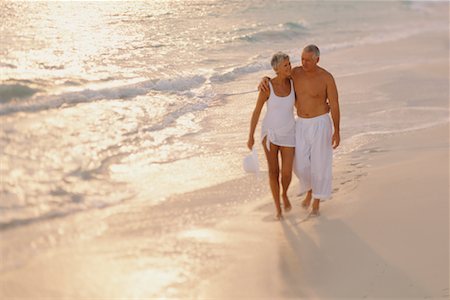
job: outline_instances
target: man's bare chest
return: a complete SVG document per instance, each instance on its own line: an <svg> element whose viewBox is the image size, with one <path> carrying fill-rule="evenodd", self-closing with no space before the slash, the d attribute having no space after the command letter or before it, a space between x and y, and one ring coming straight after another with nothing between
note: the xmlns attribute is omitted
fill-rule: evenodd
<svg viewBox="0 0 450 300"><path fill-rule="evenodd" d="M318 98L322 98L327 95L326 94L326 83L322 80L319 78L314 78L300 77L295 83L295 89L296 93L298 96Z"/></svg>

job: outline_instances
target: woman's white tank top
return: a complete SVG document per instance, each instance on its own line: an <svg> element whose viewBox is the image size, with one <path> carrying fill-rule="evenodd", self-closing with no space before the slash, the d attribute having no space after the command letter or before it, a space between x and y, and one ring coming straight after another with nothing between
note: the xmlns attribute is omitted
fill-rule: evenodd
<svg viewBox="0 0 450 300"><path fill-rule="evenodd" d="M294 113L295 95L293 81L290 79L291 87L290 95L284 97L280 97L275 94L273 86L269 80L270 92L268 100L266 101L267 105L267 111L262 123L261 138L262 139L267 136L266 145L267 149L270 150L270 143L280 146L295 147L295 120Z"/></svg>

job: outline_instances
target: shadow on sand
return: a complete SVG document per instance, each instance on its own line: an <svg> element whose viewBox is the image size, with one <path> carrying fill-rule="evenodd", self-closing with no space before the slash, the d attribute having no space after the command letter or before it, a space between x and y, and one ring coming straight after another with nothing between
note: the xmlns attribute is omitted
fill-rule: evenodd
<svg viewBox="0 0 450 300"><path fill-rule="evenodd" d="M417 298L426 299L429 293L406 274L391 264L378 254L342 220L328 218L322 214L319 218L308 219L300 223L298 217L290 214L281 224L284 236L279 245L279 273L284 277L280 280L285 283L282 293L283 297L308 297L324 299L371 299L375 298L390 299L413 299Z"/></svg>

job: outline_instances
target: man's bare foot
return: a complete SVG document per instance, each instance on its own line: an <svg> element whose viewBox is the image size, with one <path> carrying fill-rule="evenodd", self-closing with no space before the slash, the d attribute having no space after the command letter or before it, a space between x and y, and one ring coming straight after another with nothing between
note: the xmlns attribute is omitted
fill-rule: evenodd
<svg viewBox="0 0 450 300"><path fill-rule="evenodd" d="M311 212L309 214L310 217L316 217L320 216L319 207L320 203L320 199L314 199L314 203L313 203Z"/></svg>
<svg viewBox="0 0 450 300"><path fill-rule="evenodd" d="M285 212L289 212L292 208L291 204L287 196L288 195L283 195L284 210Z"/></svg>
<svg viewBox="0 0 450 300"><path fill-rule="evenodd" d="M304 209L308 209L310 205L312 197L312 191L308 191L305 198L302 202L301 205Z"/></svg>

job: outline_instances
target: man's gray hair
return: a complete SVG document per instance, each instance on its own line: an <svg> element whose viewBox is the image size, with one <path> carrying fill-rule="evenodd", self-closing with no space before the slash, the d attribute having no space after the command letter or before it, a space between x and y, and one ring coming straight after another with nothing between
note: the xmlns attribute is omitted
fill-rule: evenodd
<svg viewBox="0 0 450 300"><path fill-rule="evenodd" d="M313 44L311 44L307 46L302 49L306 52L313 52L314 56L317 58L321 57L320 56L320 52L319 48L315 45Z"/></svg>
<svg viewBox="0 0 450 300"><path fill-rule="evenodd" d="M278 67L278 65L286 59L289 59L289 56L286 54L282 52L276 52L272 57L271 61L271 65L274 70Z"/></svg>

